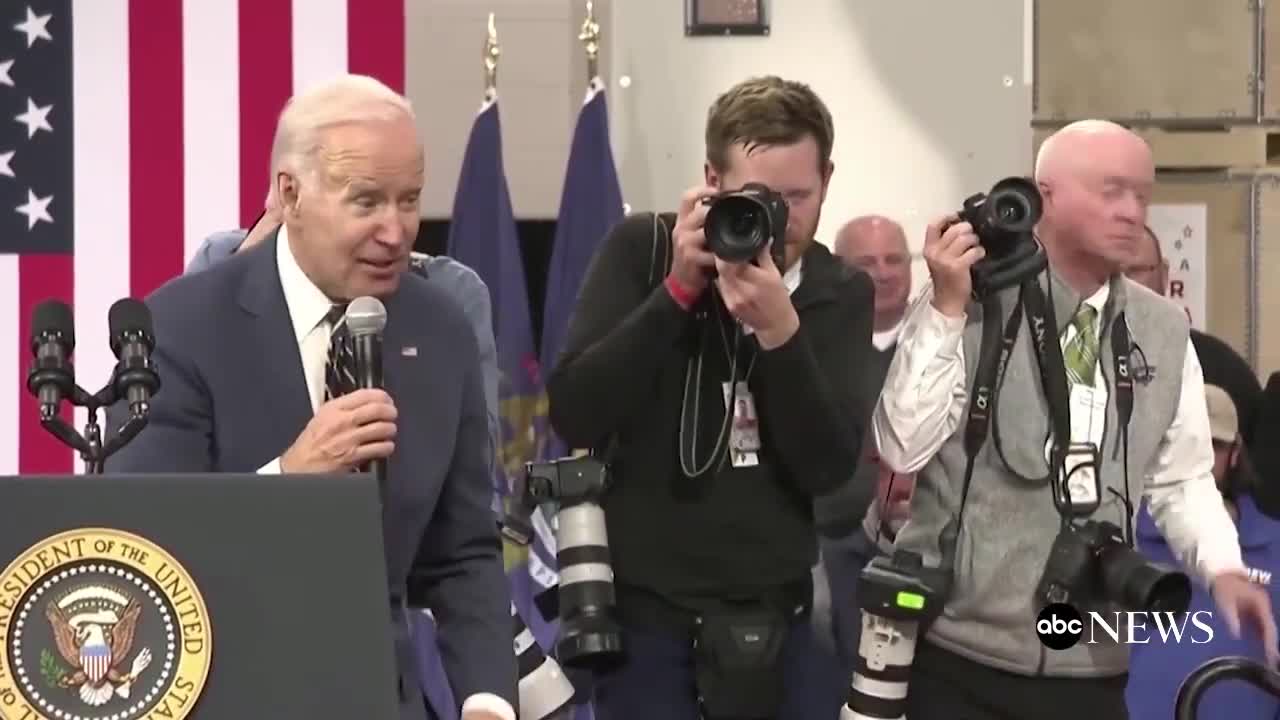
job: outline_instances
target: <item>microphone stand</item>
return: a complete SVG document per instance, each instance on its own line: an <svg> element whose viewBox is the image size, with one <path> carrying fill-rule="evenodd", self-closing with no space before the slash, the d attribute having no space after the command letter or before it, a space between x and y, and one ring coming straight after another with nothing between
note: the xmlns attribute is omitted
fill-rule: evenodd
<svg viewBox="0 0 1280 720"><path fill-rule="evenodd" d="M69 400L74 406L87 408L87 419L83 434L76 431L72 425L61 418L59 404L42 404L41 409L41 425L64 444L78 452L85 465L85 474L104 474L106 459L121 449L147 426L149 403L139 403L135 406L131 405L131 415L116 434L104 444L102 438L102 430L97 417L98 411L117 403L122 397L117 387L118 368L113 370L111 382L92 395L76 384Z"/></svg>

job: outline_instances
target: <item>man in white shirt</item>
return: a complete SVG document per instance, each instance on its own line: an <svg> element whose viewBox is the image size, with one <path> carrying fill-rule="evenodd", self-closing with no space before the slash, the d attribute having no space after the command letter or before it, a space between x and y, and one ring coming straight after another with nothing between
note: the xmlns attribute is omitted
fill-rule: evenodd
<svg viewBox="0 0 1280 720"><path fill-rule="evenodd" d="M971 269L986 253L971 225L948 218L929 227L924 252L932 280L909 313L872 422L882 460L898 472L919 472L909 520L897 537L895 549L920 553L927 567L950 567L945 609L917 644L906 711L911 720L970 718L1125 718L1124 689L1128 650L1101 635L1062 650L1048 649L1035 634L1037 616L1054 598L1045 585L1047 560L1068 511L1054 501L1049 447L1069 447L1088 453L1095 472L1072 473L1066 505L1093 521L1123 529L1128 542L1140 495L1148 501L1151 515L1194 581L1210 587L1229 627L1238 631L1243 621L1261 630L1274 657L1277 639L1266 593L1249 582L1232 522L1217 491L1201 371L1182 311L1121 274L1140 242L1155 175L1150 150L1140 138L1112 122L1084 121L1064 128L1044 143L1037 158L1036 179L1045 212L1036 230L1049 258L1049 270L1031 281L1048 297L1067 382L1070 438L1054 438L1044 390L1062 377L1041 379L1036 343L1023 322L1001 365L991 407L989 439L975 454L970 482L962 423L976 372L984 322L997 321L1003 330L1020 297L1018 286L999 291L1000 308L978 305L972 298ZM1081 588L1069 597L1083 609L1121 599L1108 589L1095 598ZM1131 385L1116 382L1126 364L1123 338L1128 335L1135 368ZM1132 412L1126 423L1115 401L1132 393Z"/></svg>

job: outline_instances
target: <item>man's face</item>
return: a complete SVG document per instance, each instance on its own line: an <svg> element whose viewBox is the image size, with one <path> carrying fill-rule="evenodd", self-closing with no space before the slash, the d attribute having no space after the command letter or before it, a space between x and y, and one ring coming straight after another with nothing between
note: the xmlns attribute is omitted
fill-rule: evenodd
<svg viewBox="0 0 1280 720"><path fill-rule="evenodd" d="M1051 180L1042 180L1040 185L1044 200L1044 224L1070 243L1072 251L1091 260L1109 273L1119 271L1134 262L1134 257L1146 239L1144 225L1154 182L1154 167L1149 148L1139 139L1130 135L1114 133L1063 137L1071 145L1064 149L1061 168Z"/></svg>
<svg viewBox="0 0 1280 720"><path fill-rule="evenodd" d="M817 143L810 135L791 145L754 146L749 154L743 144L734 145L729 151L727 166L722 174L718 173L708 164L706 168L706 183L722 191L738 190L748 183L760 183L781 194L788 204L788 222L786 234L786 262L788 268L800 257L813 239L819 220L832 170L830 162L825 169L821 168Z"/></svg>
<svg viewBox="0 0 1280 720"><path fill-rule="evenodd" d="M1165 295L1168 288L1168 268L1158 252L1157 241L1153 235L1143 230L1144 242L1140 243L1137 251L1131 263L1127 264L1124 271L1127 277L1145 286L1160 295Z"/></svg>
<svg viewBox="0 0 1280 720"><path fill-rule="evenodd" d="M837 253L846 262L868 273L875 285L874 308L877 315L892 313L901 315L905 310L910 292L911 280L910 258L905 237L900 227L890 222L882 221L856 221L846 228L844 236L837 241Z"/></svg>
<svg viewBox="0 0 1280 720"><path fill-rule="evenodd" d="M284 210L292 244L299 263L313 281L334 300L348 300L364 295L385 296L394 292L407 265L420 222L419 198L424 182L424 156L413 123L407 116L398 119L333 127L324 133L322 150L314 160L314 171L302 178L296 202ZM292 202L289 190L281 193L287 203Z"/></svg>

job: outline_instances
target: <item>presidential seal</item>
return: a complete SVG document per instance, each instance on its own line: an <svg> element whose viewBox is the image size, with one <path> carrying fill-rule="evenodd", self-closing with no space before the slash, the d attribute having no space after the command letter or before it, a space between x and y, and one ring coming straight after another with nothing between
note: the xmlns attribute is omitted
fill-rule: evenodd
<svg viewBox="0 0 1280 720"><path fill-rule="evenodd" d="M206 606L190 574L166 551L143 538L117 530L93 528L70 531L42 540L12 562L0 576L0 717L19 720L179 720L189 716L205 686L211 662L211 634Z"/></svg>

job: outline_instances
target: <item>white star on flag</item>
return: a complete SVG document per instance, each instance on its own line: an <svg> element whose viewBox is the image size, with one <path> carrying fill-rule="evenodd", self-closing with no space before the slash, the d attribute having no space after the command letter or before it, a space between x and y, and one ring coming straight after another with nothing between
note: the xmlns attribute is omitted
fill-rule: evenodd
<svg viewBox="0 0 1280 720"><path fill-rule="evenodd" d="M36 132L42 129L46 131L52 132L52 128L48 121L48 115L52 108L52 105L47 105L43 107L36 106L30 97L27 103L28 108L26 112L18 115L15 119L19 122L27 126L29 139L34 136Z"/></svg>
<svg viewBox="0 0 1280 720"><path fill-rule="evenodd" d="M28 199L27 203L16 208L17 212L28 217L28 229L33 229L37 222L43 221L52 224L53 220L48 211L48 207L53 198L52 195L41 198L37 197L32 190L28 188Z"/></svg>
<svg viewBox="0 0 1280 720"><path fill-rule="evenodd" d="M14 150L0 154L0 175L11 177L16 177L11 167L11 162L15 154Z"/></svg>
<svg viewBox="0 0 1280 720"><path fill-rule="evenodd" d="M36 16L30 6L26 7L27 18L24 22L16 23L14 29L27 35L27 48L31 48L37 39L53 40L47 29L47 25L53 14Z"/></svg>
<svg viewBox="0 0 1280 720"><path fill-rule="evenodd" d="M7 85L14 88L14 83L10 75L11 68L14 64L14 60L8 60L0 63L0 84Z"/></svg>

